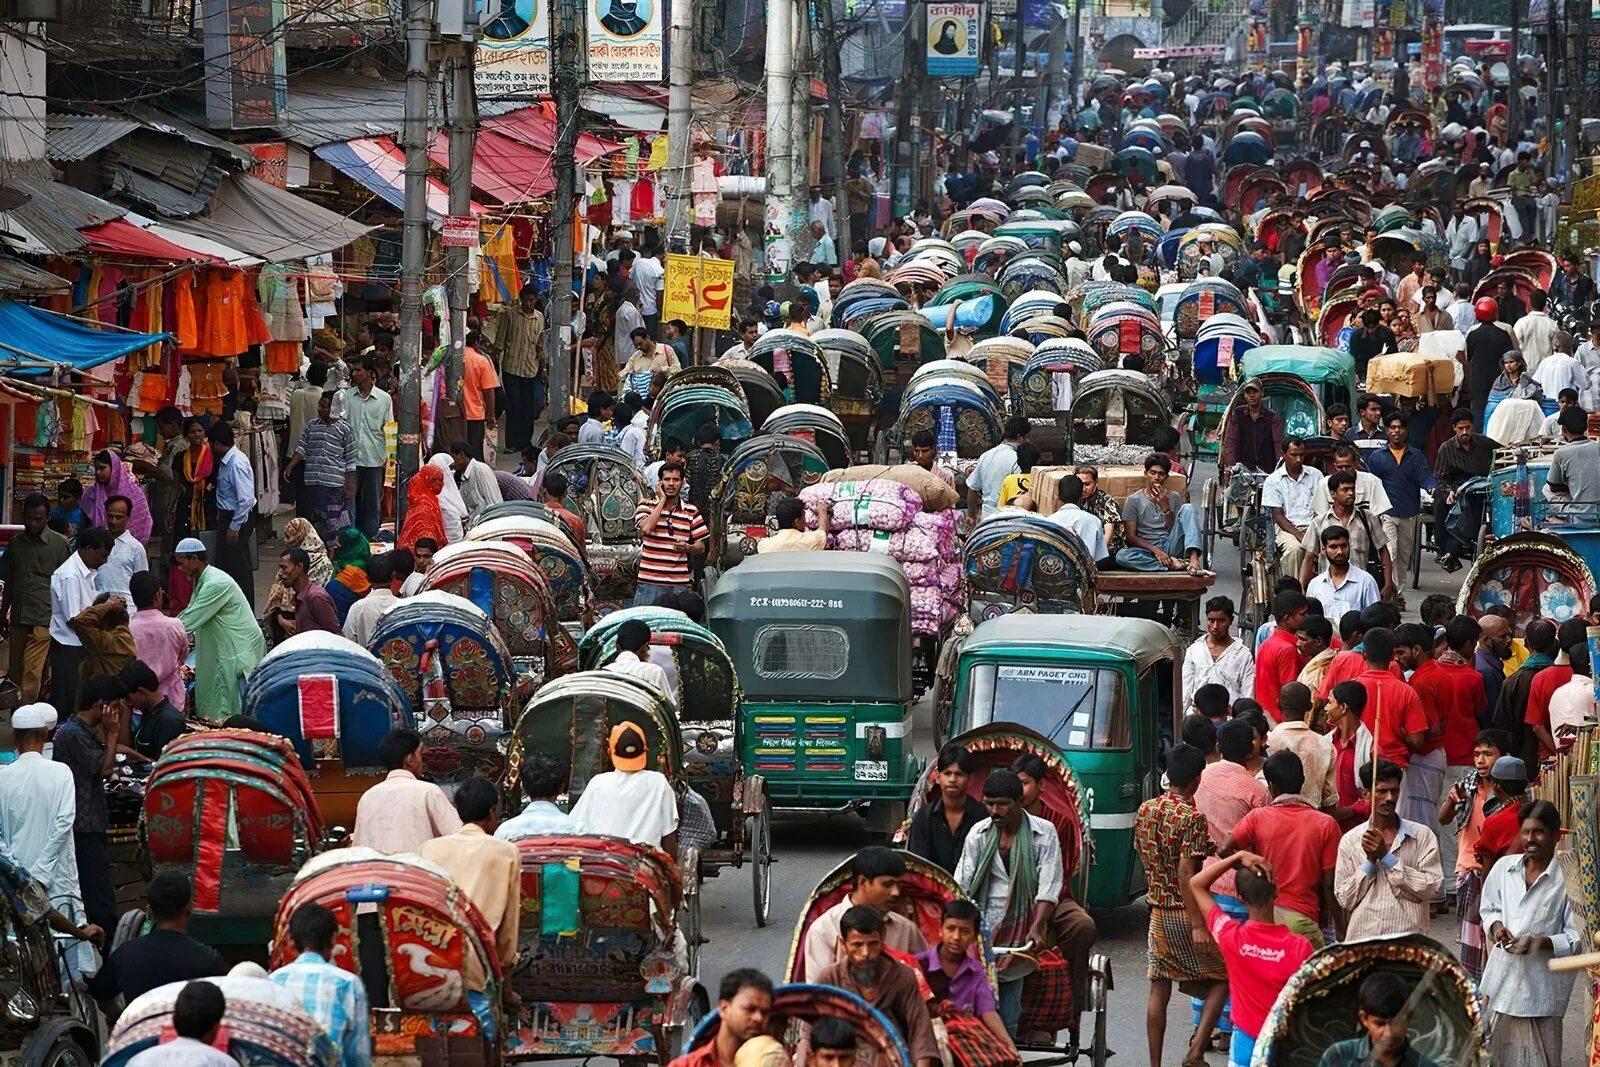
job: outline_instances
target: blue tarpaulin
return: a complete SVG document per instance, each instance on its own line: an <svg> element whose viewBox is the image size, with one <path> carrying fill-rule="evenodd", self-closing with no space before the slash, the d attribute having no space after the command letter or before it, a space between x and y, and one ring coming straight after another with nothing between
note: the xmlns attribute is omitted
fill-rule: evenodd
<svg viewBox="0 0 1600 1067"><path fill-rule="evenodd" d="M29 356L87 371L158 343L171 335L138 333L112 329L98 329L84 322L30 305L11 301L0 301L0 347L0 370L15 374L47 374L51 368L29 361Z"/></svg>

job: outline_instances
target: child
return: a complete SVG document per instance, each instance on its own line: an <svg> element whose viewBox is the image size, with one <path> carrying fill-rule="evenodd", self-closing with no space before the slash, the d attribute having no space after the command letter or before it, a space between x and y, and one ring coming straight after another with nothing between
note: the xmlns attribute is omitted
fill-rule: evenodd
<svg viewBox="0 0 1600 1067"><path fill-rule="evenodd" d="M1485 950L1478 910L1483 875L1488 871L1478 860L1477 847L1486 817L1498 808L1497 792L1491 773L1496 761L1507 752L1510 742L1504 730L1484 729L1474 740L1472 761L1474 769L1446 793L1438 808L1440 827L1453 824L1457 837L1457 858L1455 866L1456 896L1460 918L1458 955L1463 965L1475 979L1480 977L1485 960Z"/></svg>
<svg viewBox="0 0 1600 1067"><path fill-rule="evenodd" d="M62 481L58 487L58 502L50 512L48 525L57 532L62 534L70 540L76 537L77 530L83 525L83 513L80 505L83 492L83 487L77 479L69 478Z"/></svg>
<svg viewBox="0 0 1600 1067"><path fill-rule="evenodd" d="M1188 889L1224 959L1228 976L1234 1029L1229 1058L1230 1066L1248 1067L1256 1039L1277 996L1291 977L1314 950L1309 940L1275 921L1276 886L1269 867L1261 857L1249 852L1237 852L1205 869L1188 881ZM1228 870L1237 870L1236 891L1248 909L1248 919L1242 922L1229 917L1209 891L1212 884Z"/></svg>
<svg viewBox="0 0 1600 1067"><path fill-rule="evenodd" d="M1327 1048L1318 1062L1319 1067L1342 1067L1347 1064L1429 1064L1433 1062L1414 1053L1408 1046L1409 1006L1413 1000L1411 983L1393 971L1380 970L1366 975L1358 990L1357 1017L1364 1035L1343 1040Z"/></svg>

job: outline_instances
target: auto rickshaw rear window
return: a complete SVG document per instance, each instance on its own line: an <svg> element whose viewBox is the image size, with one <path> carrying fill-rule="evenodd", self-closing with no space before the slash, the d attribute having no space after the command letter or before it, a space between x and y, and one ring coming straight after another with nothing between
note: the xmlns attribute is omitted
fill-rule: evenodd
<svg viewBox="0 0 1600 1067"><path fill-rule="evenodd" d="M975 725L997 722L1015 723L1028 727L1063 749L1126 749L1131 747L1131 719L1122 673L1111 669L1044 665L978 663L971 668L968 678L969 708L968 721Z"/></svg>
<svg viewBox="0 0 1600 1067"><path fill-rule="evenodd" d="M754 669L757 675L765 679L810 679L833 680L842 677L848 668L849 642L846 632L839 627L811 625L768 625L759 629L754 637L753 650Z"/></svg>

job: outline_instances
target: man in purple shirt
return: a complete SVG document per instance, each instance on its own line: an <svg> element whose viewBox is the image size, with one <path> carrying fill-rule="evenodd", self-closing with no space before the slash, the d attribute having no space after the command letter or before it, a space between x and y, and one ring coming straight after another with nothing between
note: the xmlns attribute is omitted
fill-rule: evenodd
<svg viewBox="0 0 1600 1067"><path fill-rule="evenodd" d="M269 612L269 622L285 635L315 631L323 631L336 634L343 633L336 607L326 589L309 580L310 557L302 548L288 548L281 554L278 575L279 581L296 593L294 614L275 609Z"/></svg>
<svg viewBox="0 0 1600 1067"><path fill-rule="evenodd" d="M934 1013L945 1019L952 1047L959 1047L965 1040L984 1039L984 1034L970 1035L975 1023L980 1025L1015 1055L1015 1046L998 1012L995 995L990 986L984 966L971 950L976 942L980 911L971 901L956 899L945 904L938 943L915 956L934 995ZM957 1063L964 1059L956 1055Z"/></svg>

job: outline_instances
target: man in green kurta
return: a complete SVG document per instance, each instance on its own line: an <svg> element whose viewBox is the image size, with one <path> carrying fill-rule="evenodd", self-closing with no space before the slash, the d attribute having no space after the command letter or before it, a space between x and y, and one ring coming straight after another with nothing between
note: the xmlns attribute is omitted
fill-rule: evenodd
<svg viewBox="0 0 1600 1067"><path fill-rule="evenodd" d="M178 567L195 583L190 602L177 618L194 638L196 680L195 707L200 717L217 724L241 711L241 681L263 658L265 645L260 626L235 578L208 563L204 542L190 537L179 543L174 553Z"/></svg>

